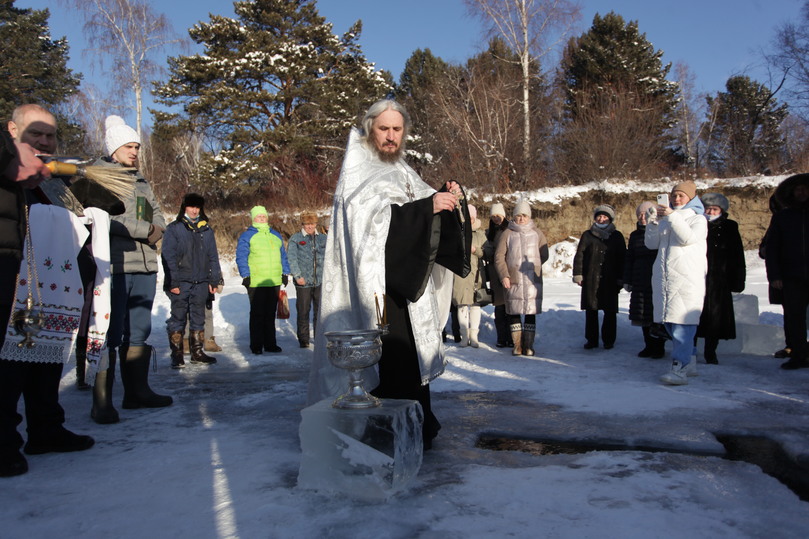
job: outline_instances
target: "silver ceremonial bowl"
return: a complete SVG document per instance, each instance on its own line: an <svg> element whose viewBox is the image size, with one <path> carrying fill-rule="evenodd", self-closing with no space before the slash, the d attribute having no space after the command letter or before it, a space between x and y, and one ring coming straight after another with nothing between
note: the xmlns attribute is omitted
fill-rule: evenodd
<svg viewBox="0 0 809 539"><path fill-rule="evenodd" d="M348 391L336 399L331 405L336 408L351 409L358 409L375 407L381 404L379 399L371 395L363 388L362 369L375 365L381 357L382 349L381 337L383 333L383 329L371 329L367 330L355 330L333 331L324 333L327 343L327 355L330 362L336 367L348 370L350 379Z"/></svg>

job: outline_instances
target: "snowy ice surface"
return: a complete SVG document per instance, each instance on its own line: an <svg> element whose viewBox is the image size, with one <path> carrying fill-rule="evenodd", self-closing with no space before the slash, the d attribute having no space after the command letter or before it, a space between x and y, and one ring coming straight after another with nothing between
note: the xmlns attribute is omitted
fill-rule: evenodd
<svg viewBox="0 0 809 539"><path fill-rule="evenodd" d="M700 376L681 387L662 387L657 379L668 367L668 360L638 359L642 333L625 319L628 295L622 292L618 339L614 350L582 350L584 315L579 309L579 290L562 271L546 279L544 311L538 318L537 357L512 357L509 350L495 349L492 308L485 307L479 350L448 343L448 371L432 384L434 411L444 426L409 488L384 503L365 503L296 488L301 453L298 432L312 350L297 348L293 319L278 322L280 354L251 355L248 348L247 297L232 269L223 293L215 302L216 335L224 350L213 367L191 365L180 372L170 369L164 327L169 301L159 291L153 314L152 344L157 348L158 371L149 378L154 389L174 395L174 406L155 410L122 410L119 425L96 425L89 417L91 394L76 390L72 363L66 368L60 395L70 429L95 436L96 446L85 452L30 456L28 474L0 480L0 538L64 538L317 538L624 537L805 537L809 526L809 504L754 464L724 459L716 433L765 435L779 442L792 456L809 454L809 370L785 371L768 355L719 354L719 366L699 364ZM565 440L660 449L655 451L613 449L577 454L536 455L517 451L493 451L475 446L483 434L536 439ZM760 261L750 255L747 292L760 297L761 324L782 324L781 308L766 303L766 281ZM123 391L117 379L114 400L118 405ZM774 351L783 344L774 339L766 349Z"/></svg>

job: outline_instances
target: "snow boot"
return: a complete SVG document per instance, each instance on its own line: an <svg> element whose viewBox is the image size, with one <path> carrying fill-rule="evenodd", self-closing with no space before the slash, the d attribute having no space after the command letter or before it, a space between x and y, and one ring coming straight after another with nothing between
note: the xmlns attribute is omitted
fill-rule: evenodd
<svg viewBox="0 0 809 539"><path fill-rule="evenodd" d="M205 340L203 350L206 352L222 352L222 347L215 341L215 337L211 336ZM306 344L308 348L308 343L306 343Z"/></svg>
<svg viewBox="0 0 809 539"><path fill-rule="evenodd" d="M678 361L675 360L672 365L670 372L665 374L660 377L661 382L668 385L684 385L688 384L687 376L687 365L683 365Z"/></svg>
<svg viewBox="0 0 809 539"><path fill-rule="evenodd" d="M183 357L185 347L184 344L188 342L183 337L183 333L179 331L174 331L169 333L169 341L171 353L171 367L174 369L180 369L185 367L185 363Z"/></svg>
<svg viewBox="0 0 809 539"><path fill-rule="evenodd" d="M164 407L173 404L172 396L158 395L149 387L148 378L149 365L153 350L149 344L142 346L120 346L119 352L122 380L124 387L124 396L122 404L123 409L150 408Z"/></svg>
<svg viewBox="0 0 809 539"><path fill-rule="evenodd" d="M91 386L86 381L86 369L87 347L87 337L78 336L76 340L76 347L75 351L76 359L76 385L79 390L89 390Z"/></svg>
<svg viewBox="0 0 809 539"><path fill-rule="evenodd" d="M512 351L512 355L517 356L523 354L522 345L522 324L513 324L510 326L511 332L511 336L514 343L514 346Z"/></svg>
<svg viewBox="0 0 809 539"><path fill-rule="evenodd" d="M119 415L112 402L116 356L115 349L109 350L109 365L107 369L100 371L96 374L95 383L93 387L93 402L91 410L91 417L97 424L111 424L119 422Z"/></svg>
<svg viewBox="0 0 809 539"><path fill-rule="evenodd" d="M196 330L198 331L191 330L189 337L189 343L191 350L191 363L197 363L212 364L216 363L216 359L206 354L203 349L204 339L204 330Z"/></svg>
<svg viewBox="0 0 809 539"><path fill-rule="evenodd" d="M479 330L475 329L470 329L469 332L469 345L474 348L479 348L479 339L478 341Z"/></svg>
<svg viewBox="0 0 809 539"><path fill-rule="evenodd" d="M469 306L459 306L457 309L457 316L459 327L460 338L459 347L466 347L469 343Z"/></svg>
<svg viewBox="0 0 809 539"><path fill-rule="evenodd" d="M535 324L525 324L524 329L522 333L522 343L523 355L530 356L534 356L535 354L534 348L535 332Z"/></svg>

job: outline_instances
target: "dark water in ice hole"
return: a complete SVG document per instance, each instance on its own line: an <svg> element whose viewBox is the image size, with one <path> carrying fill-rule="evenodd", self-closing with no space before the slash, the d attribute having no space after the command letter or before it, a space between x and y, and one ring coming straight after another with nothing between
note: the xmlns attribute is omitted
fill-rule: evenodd
<svg viewBox="0 0 809 539"><path fill-rule="evenodd" d="M777 442L762 436L717 434L716 438L725 448L724 459L747 462L759 466L764 472L773 477L789 488L804 501L809 501L809 467L802 465L791 458ZM571 454L579 454L595 451L616 451L623 450L653 452L675 452L700 456L707 455L651 446L639 446L608 443L521 438L490 434L481 434L476 444L477 448L499 451L520 451L536 455Z"/></svg>

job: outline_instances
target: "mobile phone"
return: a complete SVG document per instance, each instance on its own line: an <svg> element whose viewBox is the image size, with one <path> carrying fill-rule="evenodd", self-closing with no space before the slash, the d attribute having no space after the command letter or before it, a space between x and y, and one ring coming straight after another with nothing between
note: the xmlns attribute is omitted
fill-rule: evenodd
<svg viewBox="0 0 809 539"><path fill-rule="evenodd" d="M657 197L657 204L662 206L669 207L670 203L669 202L669 195L665 193L663 194L658 194Z"/></svg>

